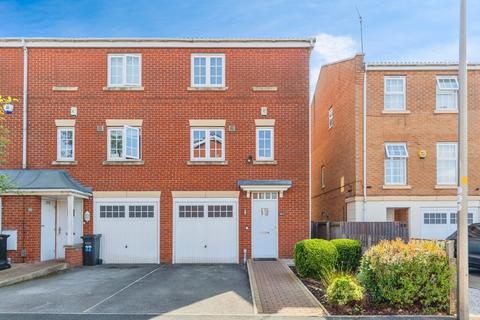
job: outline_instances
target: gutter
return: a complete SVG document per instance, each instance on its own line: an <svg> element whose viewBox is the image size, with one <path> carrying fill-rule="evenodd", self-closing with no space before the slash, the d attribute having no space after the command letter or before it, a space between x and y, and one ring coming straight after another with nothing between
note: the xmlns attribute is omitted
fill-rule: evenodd
<svg viewBox="0 0 480 320"><path fill-rule="evenodd" d="M367 135L366 137L367 131L367 71L368 67L367 64L364 64L364 70L363 93L363 214L362 221L365 221L366 217L367 195Z"/></svg>
<svg viewBox="0 0 480 320"><path fill-rule="evenodd" d="M27 111L28 103L27 105L28 91L28 50L26 44L25 39L22 39L23 53L24 53L23 60L24 67L23 72L23 97L22 101L23 103L22 132L22 170L27 168L27 121Z"/></svg>

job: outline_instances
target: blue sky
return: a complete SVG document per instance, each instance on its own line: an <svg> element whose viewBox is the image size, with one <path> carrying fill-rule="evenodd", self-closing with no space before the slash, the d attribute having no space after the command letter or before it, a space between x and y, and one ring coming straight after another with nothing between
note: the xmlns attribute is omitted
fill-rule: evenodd
<svg viewBox="0 0 480 320"><path fill-rule="evenodd" d="M0 8L3 18L0 37L213 37L304 37L317 36L317 46L312 55L312 80L316 78L321 64L350 56L360 50L358 19L355 6L359 8L364 20L366 60L371 61L396 61L427 60L458 61L458 30L459 0L267 0L208 0L156 1L152 0L118 1L89 0L53 1L10 1L0 0ZM480 0L469 0L469 61L480 61Z"/></svg>

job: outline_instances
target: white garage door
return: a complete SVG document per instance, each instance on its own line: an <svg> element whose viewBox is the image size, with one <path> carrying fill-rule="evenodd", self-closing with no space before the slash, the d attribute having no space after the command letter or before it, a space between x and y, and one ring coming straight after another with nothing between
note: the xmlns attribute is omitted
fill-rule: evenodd
<svg viewBox="0 0 480 320"><path fill-rule="evenodd" d="M95 201L94 224L94 233L102 235L101 240L100 256L104 263L159 263L159 201L152 201L152 199L143 200L139 199L131 200L118 199L106 200L101 200Z"/></svg>
<svg viewBox="0 0 480 320"><path fill-rule="evenodd" d="M456 208L423 208L421 213L422 223L422 229L421 234L423 239L436 239L440 240L446 238L457 230L457 215ZM478 221L478 208L470 208L468 216L468 224Z"/></svg>
<svg viewBox="0 0 480 320"><path fill-rule="evenodd" d="M235 199L231 200L220 199L215 201L202 199L183 199L179 200L174 200L174 263L238 263L238 234L237 221L238 217L237 208L237 202Z"/></svg>

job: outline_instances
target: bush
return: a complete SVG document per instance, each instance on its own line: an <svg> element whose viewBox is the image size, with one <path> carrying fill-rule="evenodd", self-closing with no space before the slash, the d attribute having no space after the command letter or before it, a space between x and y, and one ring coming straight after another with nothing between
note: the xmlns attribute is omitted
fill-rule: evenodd
<svg viewBox="0 0 480 320"><path fill-rule="evenodd" d="M400 240L383 241L368 250L365 254L361 262L359 278L362 283L375 302L385 302L391 306L409 307L416 306L420 307L424 312L433 313L447 310L449 303L449 294L453 272L449 267L448 259L444 251L437 242L413 240L406 244Z"/></svg>
<svg viewBox="0 0 480 320"><path fill-rule="evenodd" d="M335 239L331 241L337 249L338 255L337 264L336 266L338 270L356 271L359 267L362 255L362 251L361 242L357 240L349 239Z"/></svg>
<svg viewBox="0 0 480 320"><path fill-rule="evenodd" d="M298 273L301 277L307 277L321 280L334 271L338 254L334 245L327 240L317 239L307 239L298 242L295 246L294 255L295 266Z"/></svg>
<svg viewBox="0 0 480 320"><path fill-rule="evenodd" d="M327 289L326 294L328 302L342 306L354 302L363 300L364 294L364 289L357 283L356 279L351 276L347 276L343 275L338 277L334 279Z"/></svg>

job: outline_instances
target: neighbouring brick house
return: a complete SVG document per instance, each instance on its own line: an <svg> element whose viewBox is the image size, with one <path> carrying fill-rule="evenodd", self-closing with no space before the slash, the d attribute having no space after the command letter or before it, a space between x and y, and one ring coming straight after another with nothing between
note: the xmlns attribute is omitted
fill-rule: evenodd
<svg viewBox="0 0 480 320"><path fill-rule="evenodd" d="M362 54L352 58L322 66L312 105L313 144L312 149L312 220L361 221L408 221L410 237L443 239L456 229L457 159L457 65L444 63L365 63ZM479 221L480 193L480 168L477 159L480 155L480 144L477 137L480 126L480 65L472 64L469 68L469 150L470 204L469 222Z"/></svg>
<svg viewBox="0 0 480 320"><path fill-rule="evenodd" d="M7 117L6 126L11 130L11 141L1 173L11 177L17 189L1 196L0 227L9 235L9 255L16 263L64 258L64 247L69 248L80 242L82 234L101 233L101 256L106 263L211 262L238 263L246 257L290 258L295 241L309 237L309 78L309 58L314 39L214 40L198 39L25 39L2 39L0 43L1 93L21 98L12 114Z"/></svg>

